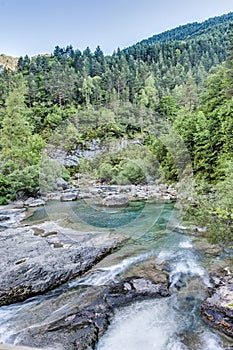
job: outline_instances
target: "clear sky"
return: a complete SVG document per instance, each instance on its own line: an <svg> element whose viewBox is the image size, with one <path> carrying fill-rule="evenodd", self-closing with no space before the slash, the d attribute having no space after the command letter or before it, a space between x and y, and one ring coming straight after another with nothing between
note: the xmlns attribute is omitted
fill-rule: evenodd
<svg viewBox="0 0 233 350"><path fill-rule="evenodd" d="M93 51L98 44L106 54L111 54L114 49L127 47L143 39L180 25L196 21L200 22L208 18L224 14L233 11L233 0L0 0L0 53L18 56L27 54L31 56L40 53L52 53L56 45L63 47L71 44L76 49L84 50L88 45Z"/></svg>

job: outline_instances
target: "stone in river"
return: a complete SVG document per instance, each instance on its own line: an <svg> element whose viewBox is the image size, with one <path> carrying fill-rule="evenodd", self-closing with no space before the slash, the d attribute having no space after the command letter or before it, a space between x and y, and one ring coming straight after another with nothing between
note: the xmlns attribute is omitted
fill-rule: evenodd
<svg viewBox="0 0 233 350"><path fill-rule="evenodd" d="M111 195L103 199L102 204L108 207L122 207L128 205L129 201L129 200L128 196L124 195Z"/></svg>

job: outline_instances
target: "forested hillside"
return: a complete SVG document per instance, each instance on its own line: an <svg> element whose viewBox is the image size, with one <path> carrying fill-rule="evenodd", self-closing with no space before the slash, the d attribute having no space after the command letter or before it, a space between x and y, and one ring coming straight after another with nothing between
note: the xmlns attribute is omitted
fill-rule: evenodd
<svg viewBox="0 0 233 350"><path fill-rule="evenodd" d="M190 39L201 35L206 34L213 30L213 28L221 27L226 29L229 27L229 23L233 21L233 12L227 14L209 19L201 23L195 22L184 25L178 27L153 36L147 39L140 42L139 44L152 44L158 42L162 42L178 40L179 41Z"/></svg>
<svg viewBox="0 0 233 350"><path fill-rule="evenodd" d="M233 56L231 26L233 13L208 20L200 24L194 23L160 34L124 50L118 50L110 56L105 56L100 47L93 52L88 48L81 52L70 45L65 48L55 47L53 54L19 58L16 71L2 67L0 75L0 141L1 153L0 196L2 204L13 198L28 195L40 194L42 183L48 191L52 182L49 169L53 168L53 175L67 177L76 172L87 172L90 176L103 182L123 184L131 183L135 184L153 181L176 182L187 169L179 163L174 153L172 142L177 143L173 135L178 134L189 157L192 170L198 183L206 181L213 186L220 183L214 190L218 195L219 202L217 206L212 203L208 215L221 225L224 224L231 233L232 227L232 201L225 201L222 190L232 185L233 119ZM52 143L57 149L61 148L70 154L78 147L87 151L93 141L109 150L92 160L81 160L77 165L65 170L55 166L45 154ZM118 140L127 140L129 146L123 149L108 146Z"/></svg>

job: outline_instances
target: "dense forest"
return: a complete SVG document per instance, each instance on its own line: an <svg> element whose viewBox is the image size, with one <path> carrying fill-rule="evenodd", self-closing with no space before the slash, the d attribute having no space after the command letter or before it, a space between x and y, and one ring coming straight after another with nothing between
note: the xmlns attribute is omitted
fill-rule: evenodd
<svg viewBox="0 0 233 350"><path fill-rule="evenodd" d="M123 50L119 49L110 56L105 56L100 47L93 52L87 47L83 52L68 45L65 49L56 45L53 54L19 57L16 69L11 70L2 64L0 74L0 167L0 202L3 204L15 198L31 195L39 195L41 191L52 189L53 176L61 176L67 179L75 173L85 173L101 182L124 184L137 184L151 182L177 183L184 174L192 172L196 183L189 212L199 222L205 221L209 226L213 240L220 239L228 242L232 242L233 200L232 194L233 176L233 36L232 32L233 13L210 19L202 23L193 23L159 34ZM55 165L48 155L48 150L52 148L64 150L68 154L72 154L77 148L87 150L94 141L106 151L92 159L81 159L78 164L64 168ZM127 147L123 148L119 146L123 139L127 143Z"/></svg>

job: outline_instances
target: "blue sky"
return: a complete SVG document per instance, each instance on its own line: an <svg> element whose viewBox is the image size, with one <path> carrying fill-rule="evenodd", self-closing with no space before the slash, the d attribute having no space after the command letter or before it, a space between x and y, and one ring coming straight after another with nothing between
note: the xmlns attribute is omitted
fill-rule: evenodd
<svg viewBox="0 0 233 350"><path fill-rule="evenodd" d="M88 45L93 51L98 44L106 54L112 53L114 49L127 47L141 40L168 29L184 24L196 21L200 22L210 17L216 16L233 11L233 0L113 0L0 0L0 53L18 56L27 54L31 56L40 53L52 53L55 46L58 45L62 47L71 44L76 49L84 50Z"/></svg>

